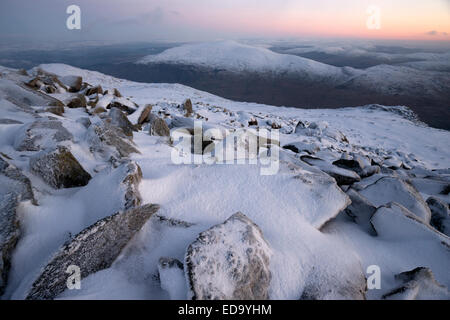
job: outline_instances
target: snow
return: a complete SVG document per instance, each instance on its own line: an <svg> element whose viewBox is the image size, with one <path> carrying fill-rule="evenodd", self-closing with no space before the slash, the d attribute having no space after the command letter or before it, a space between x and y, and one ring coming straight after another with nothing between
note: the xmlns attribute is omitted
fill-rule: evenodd
<svg viewBox="0 0 450 320"><path fill-rule="evenodd" d="M449 238L436 233L430 227L408 218L395 207L378 209L374 222L379 236L375 237L339 212L348 205L348 198L332 179L317 168L303 163L290 151L279 149L280 160L277 175L261 176L261 164L200 164L176 165L170 160L173 148L165 138L151 136L145 131L135 132L133 140L141 154L129 155L142 169L143 179L139 187L143 203L156 203L162 206L158 214L164 218L185 221L187 225L172 225L152 217L112 266L82 279L82 290L66 290L59 299L162 299L187 297L187 288L178 270L160 270L159 261L162 256L183 261L186 249L201 232L223 222L239 210L258 225L273 253L270 265L272 276L269 293L271 299L299 299L304 288L312 284L326 290L334 279L351 279L356 269L365 271L369 265L378 264L382 271L382 290L368 291L368 299L376 299L396 286L394 275L421 266L430 267L439 283L449 286L450 258L439 242ZM153 112L167 112L174 118L183 116L183 110L177 107L188 98L192 99L194 112L208 119L204 124L206 128L235 129L249 126L245 122L254 118L262 125L270 120L281 124L280 145L295 144L302 148L311 146L310 151L328 162L339 158L334 153L357 152L382 159L390 157L404 163L412 162L425 172L450 168L450 132L426 127L406 117L402 108L355 108L304 110L232 101L181 85L136 83L61 64L47 64L38 67L61 76L78 75L91 85L101 84L104 89L117 88L124 97L131 97L141 107L128 118L134 124L146 104L154 105ZM64 116L57 118L73 136L73 141L64 142L81 164L93 177L87 186L80 188L54 190L29 172L29 162L32 152L20 152L14 149L14 138L35 119L34 115L23 111L4 99L4 91L0 90L0 118L18 119L25 124L0 125L0 151L11 157L13 163L29 177L35 189L39 207L23 202L19 206L23 235L15 250L9 284L3 298L23 299L39 272L52 255L69 237L100 219L112 214L123 207L123 167L111 168L109 163L90 152L88 129L76 121L89 115L82 110L66 108ZM270 59L286 67L298 63L315 73L330 74L319 65L310 66L305 60L273 56L264 49L258 50L256 56L243 65L230 54L232 66L254 68ZM390 201L402 201L369 193L369 187L383 175L377 174L358 183L359 191L375 205L383 205ZM291 134L299 120L316 124L317 132L309 136L302 132ZM229 49L253 55L255 49L228 42L219 44ZM424 194L433 193L439 189L428 182L415 180ZM350 145L335 140L340 131L346 136ZM101 120L93 115L90 119L95 124ZM0 82L8 88L14 85L7 82ZM326 298L340 297L336 292ZM446 171L435 171L442 177ZM205 45L205 52L212 49Z"/></svg>

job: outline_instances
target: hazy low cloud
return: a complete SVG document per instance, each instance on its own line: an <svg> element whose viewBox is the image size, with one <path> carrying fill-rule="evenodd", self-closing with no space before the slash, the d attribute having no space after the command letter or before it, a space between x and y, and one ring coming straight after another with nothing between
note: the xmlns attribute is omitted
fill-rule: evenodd
<svg viewBox="0 0 450 320"><path fill-rule="evenodd" d="M446 32L441 32L434 30L430 30L432 31L426 32L427 35L432 36L437 36L439 35L448 36L448 33Z"/></svg>

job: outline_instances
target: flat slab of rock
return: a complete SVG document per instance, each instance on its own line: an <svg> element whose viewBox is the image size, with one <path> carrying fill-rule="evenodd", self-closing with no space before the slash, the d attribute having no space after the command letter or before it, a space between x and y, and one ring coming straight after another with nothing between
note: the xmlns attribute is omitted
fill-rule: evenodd
<svg viewBox="0 0 450 320"><path fill-rule="evenodd" d="M402 283L399 287L382 296L383 299L396 300L450 300L450 294L449 289L437 282L430 268L420 267L413 270L401 273L396 275L395 278L397 281Z"/></svg>
<svg viewBox="0 0 450 320"><path fill-rule="evenodd" d="M324 160L308 156L302 156L301 159L305 162L320 169L322 171L326 173L335 179L338 185L350 185L356 182L362 181L359 175L353 171L346 169L338 167L325 161Z"/></svg>
<svg viewBox="0 0 450 320"><path fill-rule="evenodd" d="M65 188L79 187L87 185L92 176L87 172L84 169L77 160L67 148L59 146L54 150L50 152L42 152L30 159L30 168L33 173L41 177L49 185L56 189Z"/></svg>
<svg viewBox="0 0 450 320"><path fill-rule="evenodd" d="M389 177L383 177L373 184L360 191L361 195L368 199L372 204L378 207L386 204L390 202L395 202L401 204L418 217L427 223L430 222L431 212L423 198L411 184L399 178Z"/></svg>
<svg viewBox="0 0 450 320"><path fill-rule="evenodd" d="M72 265L79 266L82 279L93 273L110 267L126 245L148 220L151 216L159 210L159 205L149 204L138 208L118 213L101 220L82 231L69 242L60 249L44 269L33 285L26 299L52 299L61 293L66 289L66 282L69 276L66 272L67 268Z"/></svg>
<svg viewBox="0 0 450 320"><path fill-rule="evenodd" d="M116 126L123 130L124 134L129 137L133 137L133 131L134 127L125 114L120 109L116 108L111 108L109 115L111 119L111 124Z"/></svg>
<svg viewBox="0 0 450 320"><path fill-rule="evenodd" d="M430 209L432 214L430 224L436 229L442 233L450 237L450 210L448 205L438 198L434 197L427 198L427 203Z"/></svg>
<svg viewBox="0 0 450 320"><path fill-rule="evenodd" d="M170 130L166 122L162 119L155 115L151 114L149 116L150 127L149 130L150 135L157 136L170 136Z"/></svg>
<svg viewBox="0 0 450 320"><path fill-rule="evenodd" d="M355 223L362 227L365 231L371 235L376 236L377 234L370 222L370 220L377 209L376 207L372 205L369 201L356 191L351 188L346 192L352 202L344 211L348 216L352 218Z"/></svg>
<svg viewBox="0 0 450 320"><path fill-rule="evenodd" d="M269 265L272 252L263 235L259 227L242 213L236 213L223 223L201 233L198 237L188 248L185 259L186 272L193 300L227 300L231 299L242 300L263 300L269 298L269 287L271 279L271 273Z"/></svg>

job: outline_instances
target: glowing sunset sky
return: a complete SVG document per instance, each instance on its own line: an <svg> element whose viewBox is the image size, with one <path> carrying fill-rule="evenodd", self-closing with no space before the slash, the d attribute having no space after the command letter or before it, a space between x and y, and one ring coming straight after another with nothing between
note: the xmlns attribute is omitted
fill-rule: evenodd
<svg viewBox="0 0 450 320"><path fill-rule="evenodd" d="M0 39L25 39L29 38L44 39L91 40L125 40L129 41L162 39L173 40L207 40L221 38L252 37L341 37L409 39L450 41L450 0L315 0L311 1L299 0L130 0L43 0L36 1L23 0L0 0ZM69 4L80 5L82 14L82 29L78 31L70 31L65 28L65 21L68 16L65 11ZM366 11L369 5L375 5L381 9L381 30L368 30L366 23L369 16Z"/></svg>

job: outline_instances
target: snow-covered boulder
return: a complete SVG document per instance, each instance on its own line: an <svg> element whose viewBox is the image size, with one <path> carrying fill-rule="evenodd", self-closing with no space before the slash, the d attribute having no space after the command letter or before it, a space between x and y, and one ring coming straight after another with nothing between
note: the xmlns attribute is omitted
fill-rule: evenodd
<svg viewBox="0 0 450 320"><path fill-rule="evenodd" d="M419 267L413 270L400 273L395 276L396 282L401 283L399 287L383 295L383 299L396 300L450 300L450 292L446 287L438 283L438 282L435 278L431 269L424 267Z"/></svg>
<svg viewBox="0 0 450 320"><path fill-rule="evenodd" d="M427 199L427 203L432 213L431 218L430 224L436 229L446 235L450 237L450 214L449 205L444 202L438 198L434 197L430 197Z"/></svg>
<svg viewBox="0 0 450 320"><path fill-rule="evenodd" d="M68 148L60 146L49 152L42 152L34 156L30 160L30 170L36 175L42 178L47 184L56 189L65 188L79 187L87 185L92 176L86 171L72 154Z"/></svg>
<svg viewBox="0 0 450 320"><path fill-rule="evenodd" d="M159 210L159 205L148 204L131 210L120 212L100 220L91 226L82 231L66 244L58 251L47 265L34 283L26 298L29 299L53 299L67 288L66 283L68 276L66 272L69 266L74 265L80 268L82 279L100 270L110 267L130 240L134 237L153 214Z"/></svg>
<svg viewBox="0 0 450 320"><path fill-rule="evenodd" d="M119 158L128 156L133 153L140 153L130 138L125 135L121 129L113 125L107 119L99 123L93 124L88 128L87 139L90 144L90 148L92 152L97 152L109 159L112 154Z"/></svg>
<svg viewBox="0 0 450 320"><path fill-rule="evenodd" d="M23 125L14 140L14 146L17 151L38 151L44 149L50 149L55 147L60 142L73 140L73 136L63 125L61 121L53 120L39 119L29 124Z"/></svg>
<svg viewBox="0 0 450 320"><path fill-rule="evenodd" d="M79 92L81 89L83 81L81 76L74 76L70 75L72 76L65 76L60 78L60 81L67 87L70 92Z"/></svg>
<svg viewBox="0 0 450 320"><path fill-rule="evenodd" d="M263 300L269 298L269 287L271 279L270 259L272 252L259 227L242 213L236 213L223 223L201 233L195 241L187 249L185 260L186 271L192 299L199 300L233 299L240 300Z"/></svg>
<svg viewBox="0 0 450 320"><path fill-rule="evenodd" d="M167 291L171 300L185 300L187 291L186 282L183 263L176 259L163 257L159 259L158 268L159 279L163 290Z"/></svg>
<svg viewBox="0 0 450 320"><path fill-rule="evenodd" d="M134 128L132 124L128 119L126 115L119 109L114 107L110 109L109 115L111 119L111 124L116 126L122 129L125 135L129 137L133 137L133 130Z"/></svg>
<svg viewBox="0 0 450 320"><path fill-rule="evenodd" d="M389 177L384 177L359 192L374 205L378 207L386 204L390 202L396 202L402 205L425 222L428 223L431 217L431 212L428 206L416 189L408 182L399 178Z"/></svg>
<svg viewBox="0 0 450 320"><path fill-rule="evenodd" d="M11 164L8 158L4 155L0 153L0 175L8 179L7 183L3 184L8 187L8 192L12 192L18 196L20 201L30 201L35 204L36 202L33 191L31 183L28 177L25 176L18 168Z"/></svg>
<svg viewBox="0 0 450 320"><path fill-rule="evenodd" d="M356 191L351 188L347 191L347 195L350 197L351 203L344 211L353 221L364 229L368 233L375 236L376 232L370 222L371 218L377 209L374 205L373 205L364 197Z"/></svg>
<svg viewBox="0 0 450 320"><path fill-rule="evenodd" d="M377 166L372 166L367 164L361 157L358 158L350 159L340 159L333 162L333 165L349 170L351 170L357 173L361 178L365 178L373 175L374 174L379 173L381 167Z"/></svg>
<svg viewBox="0 0 450 320"><path fill-rule="evenodd" d="M170 136L170 130L167 124L164 120L153 114L150 114L149 117L150 126L149 127L149 134L155 136Z"/></svg>
<svg viewBox="0 0 450 320"><path fill-rule="evenodd" d="M310 156L301 156L301 160L312 166L315 166L335 179L338 185L350 185L361 180L359 175L353 171L346 169L341 168L327 162L321 159Z"/></svg>

